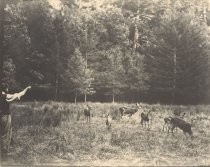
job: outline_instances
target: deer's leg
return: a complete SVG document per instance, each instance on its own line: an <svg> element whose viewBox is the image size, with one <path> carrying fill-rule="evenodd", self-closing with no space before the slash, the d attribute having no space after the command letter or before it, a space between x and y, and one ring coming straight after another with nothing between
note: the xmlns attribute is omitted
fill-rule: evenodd
<svg viewBox="0 0 210 167"><path fill-rule="evenodd" d="M165 125L166 129L166 131L170 131L171 127L167 122Z"/></svg>
<svg viewBox="0 0 210 167"><path fill-rule="evenodd" d="M175 126L172 126L171 130L173 137L174 135L173 131L175 127Z"/></svg>
<svg viewBox="0 0 210 167"><path fill-rule="evenodd" d="M167 126L167 131L169 135L170 132L168 131L172 130L172 127L171 126Z"/></svg>
<svg viewBox="0 0 210 167"><path fill-rule="evenodd" d="M143 128L143 122L142 117L140 122Z"/></svg>
<svg viewBox="0 0 210 167"><path fill-rule="evenodd" d="M145 127L145 123L142 119L142 127Z"/></svg>
<svg viewBox="0 0 210 167"><path fill-rule="evenodd" d="M175 127L175 132L177 132L177 127Z"/></svg>
<svg viewBox="0 0 210 167"><path fill-rule="evenodd" d="M166 123L164 123L162 131L164 131Z"/></svg>

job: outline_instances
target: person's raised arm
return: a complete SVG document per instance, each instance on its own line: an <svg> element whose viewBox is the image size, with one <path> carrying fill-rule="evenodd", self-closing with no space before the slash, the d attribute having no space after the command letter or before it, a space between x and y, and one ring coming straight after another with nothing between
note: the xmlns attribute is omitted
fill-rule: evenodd
<svg viewBox="0 0 210 167"><path fill-rule="evenodd" d="M26 92L30 89L31 89L31 86L26 87L23 91L22 91L18 93L12 94L7 94L6 100L8 101L6 102L11 102L17 99L20 100L21 97L25 95Z"/></svg>

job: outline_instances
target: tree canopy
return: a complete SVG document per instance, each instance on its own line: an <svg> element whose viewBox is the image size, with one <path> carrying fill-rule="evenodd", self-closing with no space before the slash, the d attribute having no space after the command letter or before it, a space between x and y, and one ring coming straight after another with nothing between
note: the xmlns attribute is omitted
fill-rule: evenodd
<svg viewBox="0 0 210 167"><path fill-rule="evenodd" d="M142 101L153 103L191 104L202 103L209 103L210 96L209 39L210 30L208 25L210 13L207 1L203 0L199 3L195 0L154 0L150 1L144 0L118 0L104 1L86 0L58 0L57 5L47 0L21 0L14 2L7 1L5 6L1 6L1 14L4 8L4 15L0 15L1 29L1 73L1 81L3 85L8 85L11 91L15 91L29 84L35 87L45 89L44 93L49 95L47 99L75 101L82 101L87 100L108 102L123 101L129 102ZM42 100L42 96L38 96L34 90L32 97Z"/></svg>

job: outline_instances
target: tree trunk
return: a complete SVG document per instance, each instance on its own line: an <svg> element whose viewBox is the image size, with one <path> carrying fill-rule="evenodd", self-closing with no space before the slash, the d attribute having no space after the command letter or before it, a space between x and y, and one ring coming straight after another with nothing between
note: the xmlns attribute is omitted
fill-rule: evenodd
<svg viewBox="0 0 210 167"><path fill-rule="evenodd" d="M112 79L112 103L116 102L115 101L115 62L114 60L114 64L113 68L114 66L113 71L112 76L113 74Z"/></svg>
<svg viewBox="0 0 210 167"><path fill-rule="evenodd" d="M75 93L75 105L77 102L77 90Z"/></svg>
<svg viewBox="0 0 210 167"><path fill-rule="evenodd" d="M115 96L114 91L113 89L112 98L112 103L115 103Z"/></svg>
<svg viewBox="0 0 210 167"><path fill-rule="evenodd" d="M58 99L58 86L59 84L58 75L56 71L56 75L55 86L55 95L54 100L57 101Z"/></svg>
<svg viewBox="0 0 210 167"><path fill-rule="evenodd" d="M56 72L55 76L56 74L55 81L55 95L54 100L57 101L58 100L59 86L59 44L57 40L57 36L56 38L55 47L56 60L55 65L56 63Z"/></svg>
<svg viewBox="0 0 210 167"><path fill-rule="evenodd" d="M135 30L134 35L133 45L132 54L134 54L135 53L137 46L139 33L138 35L138 28L135 22L135 29L134 32Z"/></svg>
<svg viewBox="0 0 210 167"><path fill-rule="evenodd" d="M132 98L131 102L134 103L135 95L133 91L132 93Z"/></svg>
<svg viewBox="0 0 210 167"><path fill-rule="evenodd" d="M138 42L139 35L137 23L139 20L139 3L138 1L138 6L137 15L134 22L134 28L135 26L134 33L133 46L132 50L132 54L134 54L136 51L137 46Z"/></svg>
<svg viewBox="0 0 210 167"><path fill-rule="evenodd" d="M87 93L85 92L84 102L86 103L87 99Z"/></svg>
<svg viewBox="0 0 210 167"><path fill-rule="evenodd" d="M88 31L87 24L86 22L85 29L85 71L86 71L88 67L87 58L87 46L88 34L87 29ZM86 104L87 93L85 90L85 99L84 100Z"/></svg>
<svg viewBox="0 0 210 167"><path fill-rule="evenodd" d="M87 26L86 24L85 33L85 69L89 68L88 67L88 66L87 63L88 65L87 60L87 42L88 38L87 40L88 36L87 31Z"/></svg>
<svg viewBox="0 0 210 167"><path fill-rule="evenodd" d="M172 91L172 95L171 104L174 104L176 89L176 84L177 70L177 65L176 56L177 58L176 54L176 50L174 50L173 53L173 84L172 89L173 87Z"/></svg>

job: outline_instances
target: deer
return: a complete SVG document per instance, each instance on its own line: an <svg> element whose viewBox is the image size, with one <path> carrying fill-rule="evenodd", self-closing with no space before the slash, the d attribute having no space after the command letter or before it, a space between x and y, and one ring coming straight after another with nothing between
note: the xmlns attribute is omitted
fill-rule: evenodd
<svg viewBox="0 0 210 167"><path fill-rule="evenodd" d="M172 134L174 129L176 127L177 127L182 130L185 135L186 135L187 132L191 137L193 134L193 133L191 129L191 124L178 117L171 117L171 121L170 122L172 126L171 128Z"/></svg>
<svg viewBox="0 0 210 167"><path fill-rule="evenodd" d="M153 110L150 110L150 111L146 113L142 112L141 115L141 122L140 122L143 128L144 124L145 126L145 128L147 123L149 128L149 120L150 122L149 117L149 113Z"/></svg>
<svg viewBox="0 0 210 167"><path fill-rule="evenodd" d="M167 117L164 118L164 119L163 132L166 128L166 131L169 131L171 123L171 118L173 117L169 116Z"/></svg>
<svg viewBox="0 0 210 167"><path fill-rule="evenodd" d="M87 104L87 108L84 109L84 114L87 122L90 122L90 114L91 116L90 111L93 109L88 105Z"/></svg>
<svg viewBox="0 0 210 167"><path fill-rule="evenodd" d="M185 113L184 113L181 115L182 112L180 108L179 110L177 109L173 111L173 115L179 117L183 119L183 118L185 115Z"/></svg>
<svg viewBox="0 0 210 167"><path fill-rule="evenodd" d="M173 117L171 117L172 116L167 116L169 117L165 117L164 120L163 130L164 132L166 126L166 131L168 131L168 134L171 128L171 121ZM184 112L182 116L180 112L178 115L177 114L173 114L177 116L174 116L175 117L177 117L179 114L179 118L183 119L185 115L185 114ZM177 127L175 127L176 132L177 131Z"/></svg>
<svg viewBox="0 0 210 167"><path fill-rule="evenodd" d="M122 119L122 116L127 115L130 117L139 110L140 106L139 103L136 103L136 104L135 108L133 108L125 106L119 108L119 109L121 116Z"/></svg>
<svg viewBox="0 0 210 167"><path fill-rule="evenodd" d="M106 119L106 126L109 131L111 128L112 119L110 115L108 114L105 115Z"/></svg>

